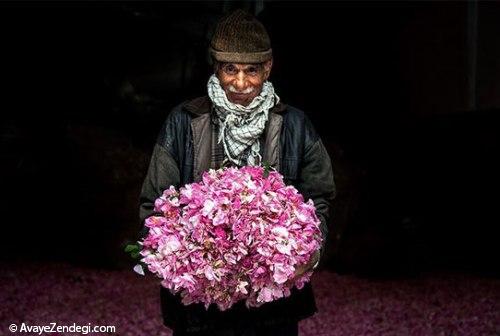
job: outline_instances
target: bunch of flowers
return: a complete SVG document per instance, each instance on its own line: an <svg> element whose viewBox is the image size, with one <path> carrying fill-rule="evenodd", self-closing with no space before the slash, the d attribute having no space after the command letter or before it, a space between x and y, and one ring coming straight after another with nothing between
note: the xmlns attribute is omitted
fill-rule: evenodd
<svg viewBox="0 0 500 336"><path fill-rule="evenodd" d="M312 272L307 272L298 278L294 278L296 267L308 262L314 253L320 248L321 238L319 223L312 200L306 202L293 186L286 186L280 173L259 167L213 169L204 173L200 182L186 185L178 191L171 185L155 203L155 211L161 215L149 217L144 224L150 229L148 235L142 240L141 261L147 265L148 269L162 279L162 285L174 293L179 293L184 304L203 303L207 309L213 302L223 311L238 301L245 299L247 307L260 305L289 295L293 286L300 288L309 280Z"/></svg>

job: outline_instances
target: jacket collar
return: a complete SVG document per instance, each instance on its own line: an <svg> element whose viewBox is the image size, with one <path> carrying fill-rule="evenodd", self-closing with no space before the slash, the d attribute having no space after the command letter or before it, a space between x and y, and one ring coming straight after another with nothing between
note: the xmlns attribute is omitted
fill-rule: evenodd
<svg viewBox="0 0 500 336"><path fill-rule="evenodd" d="M196 116L200 116L207 113L211 112L212 103L208 96L202 96L186 102L183 106L185 110L195 115ZM280 102L269 111L275 113L281 113L286 109L286 105Z"/></svg>

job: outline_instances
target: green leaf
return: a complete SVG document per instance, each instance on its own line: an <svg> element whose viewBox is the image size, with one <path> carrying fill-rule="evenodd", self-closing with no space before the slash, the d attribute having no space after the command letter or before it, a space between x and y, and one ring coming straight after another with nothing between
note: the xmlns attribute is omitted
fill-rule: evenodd
<svg viewBox="0 0 500 336"><path fill-rule="evenodd" d="M132 258L137 259L140 257L140 256L139 252L133 251L135 252L133 252L130 254Z"/></svg>
<svg viewBox="0 0 500 336"><path fill-rule="evenodd" d="M139 251L140 249L138 245L134 244L128 244L125 248L125 252L130 252Z"/></svg>
<svg viewBox="0 0 500 336"><path fill-rule="evenodd" d="M264 176L266 179L269 175L269 174L274 168L271 164L267 162L263 162L262 165L262 166L264 169L263 177Z"/></svg>
<svg viewBox="0 0 500 336"><path fill-rule="evenodd" d="M266 179L269 175L270 169L270 165L266 162L264 162L263 165L264 171L263 175Z"/></svg>

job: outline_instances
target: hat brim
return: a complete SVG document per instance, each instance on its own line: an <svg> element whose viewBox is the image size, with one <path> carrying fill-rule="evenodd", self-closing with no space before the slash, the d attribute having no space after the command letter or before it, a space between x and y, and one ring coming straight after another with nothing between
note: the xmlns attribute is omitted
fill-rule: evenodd
<svg viewBox="0 0 500 336"><path fill-rule="evenodd" d="M214 59L220 62L235 63L248 63L253 64L266 62L272 58L272 49L267 50L262 52L240 53L234 52L223 52L215 50L210 47L210 53Z"/></svg>

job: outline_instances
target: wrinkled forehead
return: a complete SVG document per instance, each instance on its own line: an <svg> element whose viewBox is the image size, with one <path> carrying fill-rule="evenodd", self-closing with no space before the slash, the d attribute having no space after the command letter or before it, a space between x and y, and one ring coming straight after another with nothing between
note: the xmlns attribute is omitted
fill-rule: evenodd
<svg viewBox="0 0 500 336"><path fill-rule="evenodd" d="M221 68L230 67L232 67L239 70L245 70L255 68L259 69L263 69L264 65L264 63L242 63L222 62L218 62L218 66Z"/></svg>

